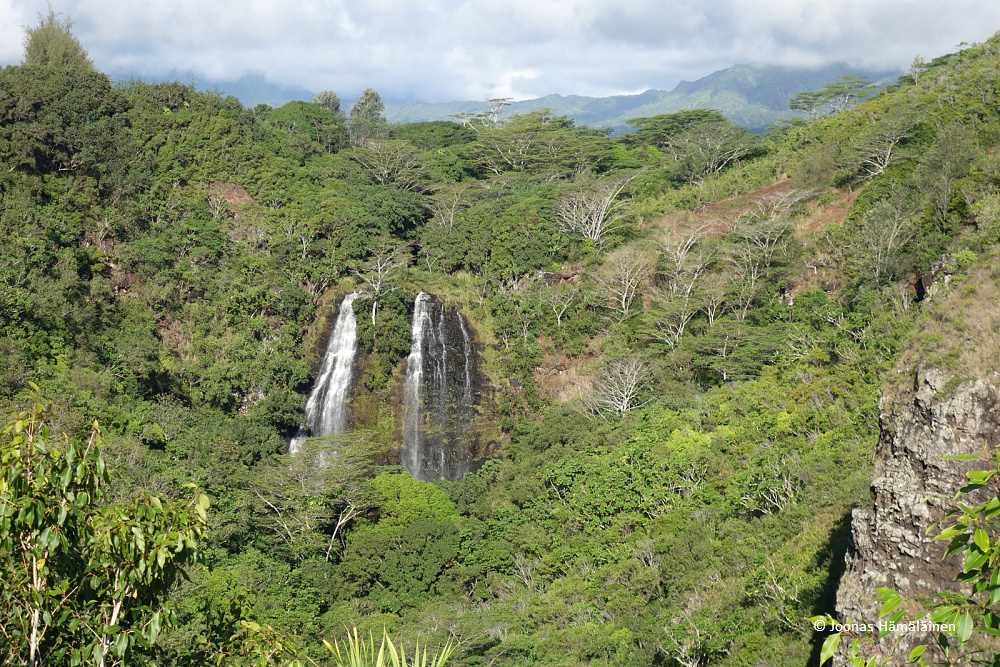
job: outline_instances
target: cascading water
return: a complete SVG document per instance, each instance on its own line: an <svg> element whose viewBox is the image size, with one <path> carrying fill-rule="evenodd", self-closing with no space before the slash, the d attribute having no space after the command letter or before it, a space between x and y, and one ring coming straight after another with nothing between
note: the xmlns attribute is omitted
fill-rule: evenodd
<svg viewBox="0 0 1000 667"><path fill-rule="evenodd" d="M411 347L407 362L404 386L403 445L401 463L414 477L424 480L443 479L458 480L471 468L472 422L476 412L474 383L477 377L472 342L464 318L455 308L447 308L428 294L421 292L416 298L413 317Z"/></svg>
<svg viewBox="0 0 1000 667"><path fill-rule="evenodd" d="M305 410L306 423L291 441L289 450L291 454L298 451L307 437L336 435L345 432L349 425L348 401L352 384L354 363L357 347L357 323L352 303L362 294L356 292L347 295L342 301L315 384L308 398Z"/></svg>

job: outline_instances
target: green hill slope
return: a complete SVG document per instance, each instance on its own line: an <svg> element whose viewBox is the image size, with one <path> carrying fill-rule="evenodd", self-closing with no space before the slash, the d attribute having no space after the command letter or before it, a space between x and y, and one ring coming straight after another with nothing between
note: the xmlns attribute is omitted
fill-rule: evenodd
<svg viewBox="0 0 1000 667"><path fill-rule="evenodd" d="M189 579L148 593L174 609L151 624L116 627L101 620L111 607L82 600L77 623L52 623L40 647L45 655L68 655L93 641L91 626L125 637L113 646L132 664L255 664L328 659L324 644L352 626L434 646L457 642L453 665L814 665L823 640L805 618L833 611L852 509L870 503L871 462L879 436L879 393L918 327L932 335L961 327L934 328L914 280L933 271L971 301L1000 242L997 79L1000 37L933 63L854 109L757 137L710 111L661 115L617 139L541 110L471 129L445 122L388 125L375 112L360 125L309 102L249 110L234 100L171 83L114 85L102 73L25 65L0 70L0 347L0 405L21 410L40 392L48 403L40 436L60 473L38 498L19 481L0 487L0 516L27 526L57 519L74 471L61 461L59 432L84 444L98 422L109 473L98 508L73 495L86 516L126 517L143 491L184 503L194 483L211 498L207 531L184 555ZM402 400L415 296L422 290L463 313L484 380L474 424L476 471L457 481L420 482L401 470ZM287 454L343 295L363 290L356 307L358 351L350 404L351 430L323 457L324 439L304 443L302 455ZM768 107L804 82L781 71L736 68L674 91L685 99ZM49 561L99 593L113 587L108 562L134 566L136 580L174 546L148 551L126 531L127 546L96 570L74 555ZM24 539L0 539L0 579L25 584L48 569L24 554L36 545L58 551L61 541L26 530ZM0 628L42 617L73 589L58 579L47 594L0 597ZM31 633L5 635L0 655L22 665ZM648 93L621 102L637 115L654 114L668 103ZM915 350L936 363L965 363L933 338ZM581 113L627 113L612 103L571 98L565 102ZM5 454L21 456L23 418L0 435ZM73 544L123 523L110 520L76 527Z"/></svg>

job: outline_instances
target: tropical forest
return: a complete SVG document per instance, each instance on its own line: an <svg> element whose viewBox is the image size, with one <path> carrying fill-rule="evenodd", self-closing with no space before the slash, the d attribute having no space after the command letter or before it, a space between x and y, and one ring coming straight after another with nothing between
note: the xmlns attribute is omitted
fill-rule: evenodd
<svg viewBox="0 0 1000 667"><path fill-rule="evenodd" d="M1000 530L996 447L1000 411L1000 36L924 62L881 88L851 73L788 100L795 117L755 133L715 109L694 109L630 120L628 133L592 129L546 110L500 116L501 98L447 121L388 124L380 94L369 88L348 112L332 90L272 109L176 82L114 81L96 68L65 22L50 11L26 36L23 63L0 69L0 660L5 665L316 666L666 666L993 664L1000 658ZM880 621L940 625L926 639L854 625Z"/></svg>

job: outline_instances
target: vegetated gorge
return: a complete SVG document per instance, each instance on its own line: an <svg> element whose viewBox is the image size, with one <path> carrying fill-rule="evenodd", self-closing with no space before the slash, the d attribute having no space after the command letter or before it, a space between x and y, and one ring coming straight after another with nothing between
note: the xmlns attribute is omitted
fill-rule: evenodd
<svg viewBox="0 0 1000 667"><path fill-rule="evenodd" d="M506 118L388 125L372 90L346 116L332 92L277 108L254 107L175 83L110 83L65 31L32 35L24 64L0 70L0 375L0 401L13 413L0 439L0 650L4 664L328 665L348 635L453 651L448 665L802 665L833 661L993 660L999 503L989 500L998 427L1000 180L1000 38L923 63L877 94L853 76L792 101L813 116L755 136L708 109L633 120L636 131L616 138L541 111ZM924 615L955 629L928 637L815 632L813 618L872 624ZM974 497L964 519L946 519L961 488ZM70 48L31 51L34 39L68 39Z"/></svg>

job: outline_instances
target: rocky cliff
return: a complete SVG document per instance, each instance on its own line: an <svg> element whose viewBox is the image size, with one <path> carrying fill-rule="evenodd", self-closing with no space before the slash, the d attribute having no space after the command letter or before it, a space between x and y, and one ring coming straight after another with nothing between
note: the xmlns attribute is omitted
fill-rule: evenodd
<svg viewBox="0 0 1000 667"><path fill-rule="evenodd" d="M985 446L996 446L1000 432L1000 395L995 372L992 381L975 380L957 384L947 373L931 369L918 372L913 388L899 396L885 396L880 406L881 431L873 483L874 505L853 511L852 536L837 597L837 615L842 622L877 624L879 608L873 589L889 587L912 599L946 590L958 590L954 578L961 568L959 559L942 560L946 542L933 542L927 529L945 514L952 496L965 484L967 471L986 467L979 461L944 459L948 456L983 452ZM908 635L896 650L905 657L912 645L934 640L930 636ZM886 651L899 636L889 635L883 639L881 649Z"/></svg>

